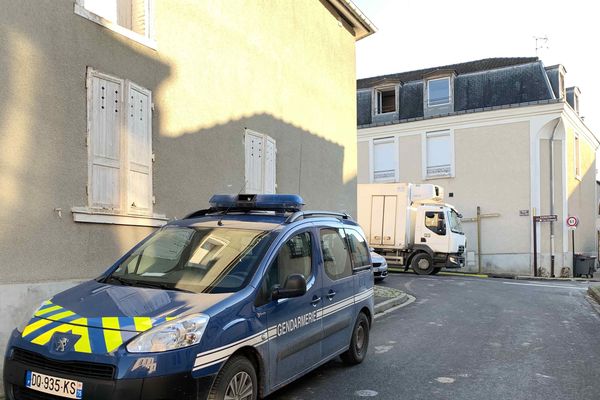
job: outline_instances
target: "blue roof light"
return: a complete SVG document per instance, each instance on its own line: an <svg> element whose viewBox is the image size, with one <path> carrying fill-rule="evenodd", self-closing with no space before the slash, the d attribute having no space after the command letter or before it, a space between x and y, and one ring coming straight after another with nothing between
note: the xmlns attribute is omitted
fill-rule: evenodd
<svg viewBox="0 0 600 400"><path fill-rule="evenodd" d="M300 211L304 205L304 200L299 195L287 194L252 194L224 195L221 194L217 195L213 195L210 200L210 204L213 209L222 210L233 209L254 210L277 211L287 211L291 212Z"/></svg>

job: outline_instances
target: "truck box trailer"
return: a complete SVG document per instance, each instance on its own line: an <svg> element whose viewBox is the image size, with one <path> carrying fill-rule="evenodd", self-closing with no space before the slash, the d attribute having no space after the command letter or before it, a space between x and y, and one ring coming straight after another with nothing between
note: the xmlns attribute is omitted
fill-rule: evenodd
<svg viewBox="0 0 600 400"><path fill-rule="evenodd" d="M444 203L444 191L440 186L431 184L386 183L384 184L358 184L358 221L367 235L370 246L392 263L403 265L407 270L410 266L417 274L435 274L443 268L460 268L464 266L464 257L466 241L460 222L460 215L453 206Z"/></svg>

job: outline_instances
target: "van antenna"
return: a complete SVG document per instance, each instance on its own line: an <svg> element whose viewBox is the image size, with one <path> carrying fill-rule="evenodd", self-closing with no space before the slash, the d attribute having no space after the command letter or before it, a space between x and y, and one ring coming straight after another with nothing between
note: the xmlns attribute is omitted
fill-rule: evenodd
<svg viewBox="0 0 600 400"><path fill-rule="evenodd" d="M231 204L225 211L221 213L222 217L218 220L217 225L219 226L223 226L223 222L222 221L224 216L230 211L233 206L233 204ZM246 186L246 182L244 181L237 194L237 197L240 197L239 196L245 187Z"/></svg>

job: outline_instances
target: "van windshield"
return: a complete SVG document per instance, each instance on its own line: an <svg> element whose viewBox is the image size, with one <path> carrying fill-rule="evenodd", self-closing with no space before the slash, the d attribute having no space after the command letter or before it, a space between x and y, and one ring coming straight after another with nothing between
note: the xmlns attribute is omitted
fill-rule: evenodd
<svg viewBox="0 0 600 400"><path fill-rule="evenodd" d="M463 231L460 218L459 215L455 210L451 209L449 215L449 225L452 232L456 233L463 234Z"/></svg>
<svg viewBox="0 0 600 400"><path fill-rule="evenodd" d="M152 287L198 293L229 293L238 291L247 285L274 236L267 231L245 229L219 228L168 227L160 230L141 246L133 251L104 282L125 285Z"/></svg>

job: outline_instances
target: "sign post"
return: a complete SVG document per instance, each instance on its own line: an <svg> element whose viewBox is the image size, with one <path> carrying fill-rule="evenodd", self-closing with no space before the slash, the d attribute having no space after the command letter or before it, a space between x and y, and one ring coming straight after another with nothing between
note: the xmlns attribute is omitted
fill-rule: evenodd
<svg viewBox="0 0 600 400"><path fill-rule="evenodd" d="M577 217L575 216L570 216L566 219L566 223L568 227L571 231L572 241L572 266L573 276L575 276L575 265L576 261L575 250L575 230L579 222Z"/></svg>
<svg viewBox="0 0 600 400"><path fill-rule="evenodd" d="M547 215L533 216L533 241L534 263L534 277L538 277L537 248L537 223L550 222L556 222L558 218L555 214L551 215Z"/></svg>

